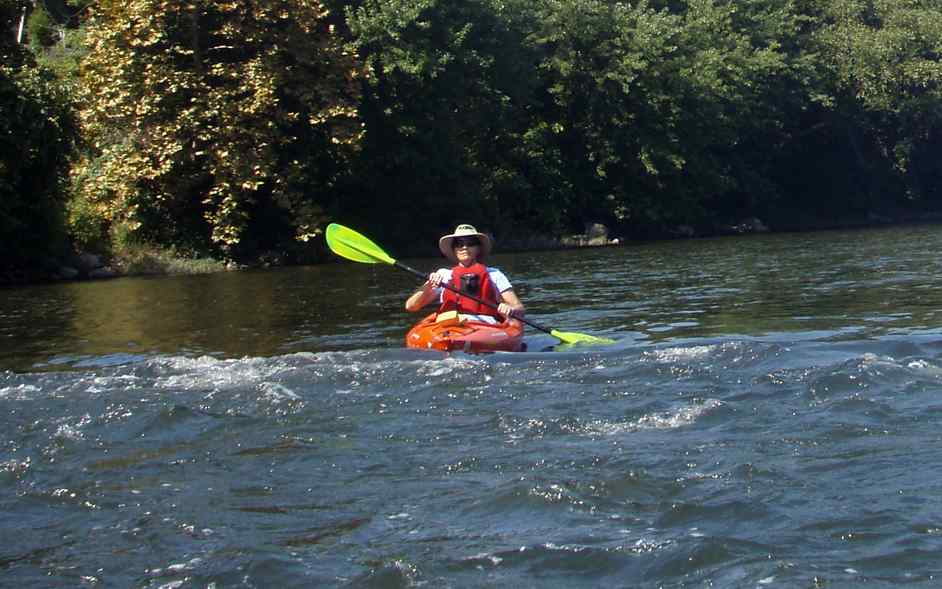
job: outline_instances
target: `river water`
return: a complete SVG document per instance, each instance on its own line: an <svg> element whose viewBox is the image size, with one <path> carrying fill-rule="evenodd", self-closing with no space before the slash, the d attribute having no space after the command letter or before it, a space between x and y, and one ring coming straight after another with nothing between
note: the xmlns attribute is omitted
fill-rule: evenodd
<svg viewBox="0 0 942 589"><path fill-rule="evenodd" d="M347 264L178 278L129 279L0 290L0 585L31 587L776 587L939 586L942 562L942 226L667 242L616 248L496 256L536 320L552 327L615 338L615 346L553 351L550 335L528 331L529 353L474 356L404 350L403 335L415 318L400 310L415 281L390 267ZM432 269L437 260L407 260L409 265Z"/></svg>

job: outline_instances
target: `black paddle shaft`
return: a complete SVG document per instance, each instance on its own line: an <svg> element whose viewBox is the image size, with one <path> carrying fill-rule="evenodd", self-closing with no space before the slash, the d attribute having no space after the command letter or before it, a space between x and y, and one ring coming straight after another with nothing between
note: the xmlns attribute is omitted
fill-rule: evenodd
<svg viewBox="0 0 942 589"><path fill-rule="evenodd" d="M463 292L449 284L441 283L442 287L457 294L468 298L495 310L499 310L499 307L490 302L484 300L476 296ZM399 268L427 280L428 275L396 260L394 265ZM552 334L552 330L533 321L520 317L513 317L522 322L548 334Z"/></svg>

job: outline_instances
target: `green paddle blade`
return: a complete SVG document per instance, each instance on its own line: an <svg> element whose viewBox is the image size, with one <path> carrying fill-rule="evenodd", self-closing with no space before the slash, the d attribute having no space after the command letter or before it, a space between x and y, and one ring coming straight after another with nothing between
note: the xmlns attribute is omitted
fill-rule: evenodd
<svg viewBox="0 0 942 589"><path fill-rule="evenodd" d="M566 344L608 345L615 343L615 340L573 332L564 332L554 329L550 331L550 335L559 339Z"/></svg>
<svg viewBox="0 0 942 589"><path fill-rule="evenodd" d="M396 264L395 260L388 255L378 246L366 237L351 229L332 222L326 229L326 240L330 249L336 254L350 260L363 263L377 263Z"/></svg>

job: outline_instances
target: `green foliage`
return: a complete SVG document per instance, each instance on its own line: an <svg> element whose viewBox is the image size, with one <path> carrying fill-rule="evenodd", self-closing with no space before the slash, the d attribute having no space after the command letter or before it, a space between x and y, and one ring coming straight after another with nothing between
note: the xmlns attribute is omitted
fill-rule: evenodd
<svg viewBox="0 0 942 589"><path fill-rule="evenodd" d="M382 192L385 208L396 222L375 228L387 241L404 232L429 237L461 215L508 236L518 228L548 233L580 229L585 222L602 220L637 233L658 232L678 223L714 224L719 217L748 214L780 194L773 172L793 130L817 82L814 63L801 49L808 15L797 12L789 0L753 0L733 5L709 1L616 3L599 0L549 0L521 3L482 0L458 4L425 0L419 4L392 0L371 0L349 10L349 20L363 56L374 71L361 107L367 132L356 185L339 209L347 220L369 206L370 196Z"/></svg>
<svg viewBox="0 0 942 589"><path fill-rule="evenodd" d="M173 247L163 248L142 244L132 240L117 247L112 266L118 271L130 275L157 275L204 274L226 271L226 263L210 258L196 256Z"/></svg>
<svg viewBox="0 0 942 589"><path fill-rule="evenodd" d="M35 48L40 49L52 46L59 40L59 32L48 12L41 3L30 13L27 26L29 42Z"/></svg>
<svg viewBox="0 0 942 589"><path fill-rule="evenodd" d="M459 3L440 1L370 0L348 11L348 19L360 52L372 71L360 107L367 132L354 183L337 209L346 218L355 218L356 211L371 207L366 203L382 192L385 216L396 221L378 226L376 234L389 243L398 243L407 232L424 239L455 223L456 215L482 222L499 231L524 219L537 228L554 208L538 202L556 186L551 174L540 174L532 147L525 140L531 120L529 112L539 88L536 53L525 41L534 14L526 2L477 0Z"/></svg>
<svg viewBox="0 0 942 589"><path fill-rule="evenodd" d="M87 31L89 53L82 65L83 125L91 150L72 171L80 210L95 210L104 223L124 226L141 240L217 248L231 257L251 253L291 236L302 241L320 233L325 217L320 195L330 189L360 138L355 106L359 70L327 19L329 13L315 0L284 0L257 6L234 2L215 2L198 6L182 1L139 0L131 2L101 1L94 7Z"/></svg>
<svg viewBox="0 0 942 589"><path fill-rule="evenodd" d="M36 56L37 62L54 73L61 83L70 89L74 94L79 81L79 75L80 63L87 53L84 44L84 30L63 28L61 39L53 45L42 50Z"/></svg>
<svg viewBox="0 0 942 589"><path fill-rule="evenodd" d="M696 0L669 11L643 1L633 5L587 0L547 2L543 33L538 40L548 51L543 66L556 107L550 126L555 129L573 177L571 184L581 191L579 208L601 218L611 217L625 224L658 228L671 223L695 223L717 207L717 198L746 191L754 180L743 172L768 164L755 159L755 152L739 148L774 130L778 122L770 102L771 84L790 73L788 58L774 39L767 38L751 19L739 12L735 5ZM781 28L782 24L765 21L766 27Z"/></svg>
<svg viewBox="0 0 942 589"><path fill-rule="evenodd" d="M840 111L853 129L849 136L858 159L858 169L870 182L864 189L871 193L902 193L910 199L940 198L942 194L936 187L942 174L937 154L942 117L942 11L936 6L915 0L856 2L848 0L834 0L826 4L823 24L816 38L824 64L831 74L832 92Z"/></svg>
<svg viewBox="0 0 942 589"><path fill-rule="evenodd" d="M0 241L4 266L21 266L33 260L61 252L64 246L62 181L77 133L72 114L69 96L49 71L36 65L20 46L0 44L0 67Z"/></svg>

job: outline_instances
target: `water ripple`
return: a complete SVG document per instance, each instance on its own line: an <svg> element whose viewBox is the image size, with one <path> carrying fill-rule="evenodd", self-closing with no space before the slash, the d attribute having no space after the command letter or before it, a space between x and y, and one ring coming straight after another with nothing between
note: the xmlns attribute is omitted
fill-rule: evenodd
<svg viewBox="0 0 942 589"><path fill-rule="evenodd" d="M63 587L320 586L327 587L846 587L938 584L942 541L942 463L937 452L942 424L942 331L937 326L942 300L938 255L941 231L859 240L852 234L667 243L587 252L527 253L498 260L518 281L535 319L565 329L615 336L615 345L550 351L555 338L530 332L530 353L447 356L401 349L403 333L414 318L394 309L415 285L406 277L378 280L373 269L327 268L167 281L120 281L40 292L0 300L4 336L23 345L4 352L0 384L0 531L12 540L0 549L0 573L6 585ZM114 301L116 321L94 321L103 300ZM313 293L330 293L330 300L297 307ZM149 310L155 295L169 304L156 318ZM549 276L562 263L573 271L562 278Z"/></svg>

